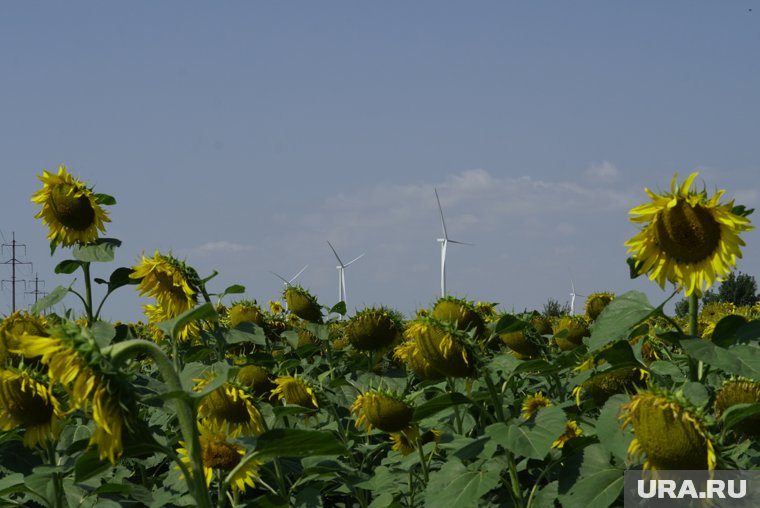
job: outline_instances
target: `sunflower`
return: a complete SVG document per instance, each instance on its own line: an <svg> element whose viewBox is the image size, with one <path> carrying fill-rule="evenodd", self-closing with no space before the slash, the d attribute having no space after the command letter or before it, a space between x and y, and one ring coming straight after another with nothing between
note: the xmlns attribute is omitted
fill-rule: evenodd
<svg viewBox="0 0 760 508"><path fill-rule="evenodd" d="M322 311L316 297L303 287L297 286L289 286L284 290L283 295L291 313L306 321L318 323L322 323Z"/></svg>
<svg viewBox="0 0 760 508"><path fill-rule="evenodd" d="M145 304L143 309L148 319L149 328L149 332L157 343L165 339L165 332L154 325L172 319L177 316L169 313L167 309L159 305L149 304ZM200 335L201 325L196 321L190 321L178 330L177 337L180 342L189 342Z"/></svg>
<svg viewBox="0 0 760 508"><path fill-rule="evenodd" d="M229 472L236 468L246 454L246 450L243 446L227 441L224 431L208 422L199 422L199 437L202 453L203 467L206 485L210 486L214 471ZM263 461L256 459L250 459L229 479L232 489L240 492L245 491L247 487L255 488L255 482L259 477L258 471ZM179 440L181 447L177 449L181 461L186 464L190 464L191 458L184 442Z"/></svg>
<svg viewBox="0 0 760 508"><path fill-rule="evenodd" d="M410 427L414 410L405 402L396 396L374 391L370 391L359 395L351 407L351 412L357 415L356 427L364 427L369 434L374 426L384 432L399 432Z"/></svg>
<svg viewBox="0 0 760 508"><path fill-rule="evenodd" d="M614 293L601 292L591 294L587 297L584 308L585 313L591 321L596 319L602 311L615 297Z"/></svg>
<svg viewBox="0 0 760 508"><path fill-rule="evenodd" d="M152 258L147 258L143 255L140 264L134 266L130 278L140 280L137 289L140 295L154 297L160 306L164 308L170 317L176 317L191 308L197 303L198 285L197 274L186 265L170 255L163 255L157 250Z"/></svg>
<svg viewBox="0 0 760 508"><path fill-rule="evenodd" d="M265 323L264 316L261 310L258 306L255 301L241 301L233 304L228 311L227 318L228 326L233 329L242 323L252 323L257 325L263 327Z"/></svg>
<svg viewBox="0 0 760 508"><path fill-rule="evenodd" d="M652 390L639 393L622 406L623 428L631 423L635 438L631 441L628 452L632 459L643 453L646 457L643 469L660 470L714 470L717 462L713 444L706 430L705 425L697 410L689 406L687 402L677 395Z"/></svg>
<svg viewBox="0 0 760 508"><path fill-rule="evenodd" d="M466 333L453 327L450 323L445 323L431 317L426 318L420 318L408 324L404 334L405 339L415 341L420 352L427 363L435 370L449 377L464 377L471 376L474 372L474 359L465 340L467 336Z"/></svg>
<svg viewBox="0 0 760 508"><path fill-rule="evenodd" d="M105 231L105 222L110 222L107 212L102 208L99 196L95 194L81 182L70 175L65 166L61 165L57 175L44 170L39 178L43 183L43 187L31 196L32 202L42 205L41 210L34 217L39 218L49 227L48 237L53 248L58 245L70 246L76 243L86 244L96 241L101 233Z"/></svg>
<svg viewBox="0 0 760 508"><path fill-rule="evenodd" d="M576 399L576 403L580 408L580 400L581 394L584 390L589 394L597 406L603 406L609 398L616 394L621 393L634 391L636 387L645 387L649 376L648 371L638 367L622 366L623 367L612 368L596 374L578 386L574 388L572 392Z"/></svg>
<svg viewBox="0 0 760 508"><path fill-rule="evenodd" d="M398 313L383 307L378 308L367 308L355 314L345 325L344 334L352 345L357 349L364 351L377 351L395 344L401 339L403 328L402 319Z"/></svg>
<svg viewBox="0 0 760 508"><path fill-rule="evenodd" d="M720 417L727 409L737 404L754 404L760 402L760 382L745 378L734 378L724 382L716 394L714 405L716 416ZM760 415L756 414L736 424L734 428L739 432L748 435L756 437L760 434Z"/></svg>
<svg viewBox="0 0 760 508"><path fill-rule="evenodd" d="M312 387L303 380L296 376L285 375L275 379L276 388L272 390L270 398L276 397L280 400L284 400L288 404L300 405L300 406L311 409L317 409L319 406L315 391Z"/></svg>
<svg viewBox="0 0 760 508"><path fill-rule="evenodd" d="M642 230L625 243L634 259L639 265L638 273L646 273L663 288L667 280L684 288L687 296L693 293L700 295L718 279L728 274L741 256L740 247L746 245L739 237L739 233L753 229L747 217L734 212L733 201L723 204L718 203L725 191L720 189L710 198L705 190L698 192L689 190L699 172L694 172L679 187L676 173L671 182L671 192L659 195L645 188L652 202L633 208L629 213L634 216L630 221L643 225Z"/></svg>
<svg viewBox="0 0 760 508"><path fill-rule="evenodd" d="M440 321L451 323L458 329L463 331L476 330L475 336L482 337L485 331L485 323L483 317L477 310L474 303L463 299L456 298L452 296L444 296L437 301L432 311L431 316Z"/></svg>
<svg viewBox="0 0 760 508"><path fill-rule="evenodd" d="M131 406L132 399L129 385L114 375L96 371L93 365L99 365L102 358L99 352L92 349L97 348L84 337L74 335L80 330L75 325L52 327L50 337L39 337L26 334L20 337L17 352L28 358L41 357L40 362L47 367L51 386L59 382L69 393L69 412L79 407L87 414L91 414L97 427L89 442L98 446L100 460L108 458L113 464L123 451L122 432L125 425L126 408Z"/></svg>
<svg viewBox="0 0 760 508"><path fill-rule="evenodd" d="M275 386L269 377L269 373L265 368L254 365L243 365L235 376L235 382L251 391L255 396L262 397L270 393Z"/></svg>
<svg viewBox="0 0 760 508"><path fill-rule="evenodd" d="M31 448L37 445L45 445L57 438L60 419L63 415L60 404L49 388L24 371L8 370L0 370L0 430L8 431L21 426L25 429L23 440L24 446Z"/></svg>
<svg viewBox="0 0 760 508"><path fill-rule="evenodd" d="M528 395L523 402L522 407L522 417L527 420L531 418L543 407L548 407L552 405L551 401L539 391L536 394Z"/></svg>
<svg viewBox="0 0 760 508"><path fill-rule="evenodd" d="M552 443L552 448L562 449L567 441L573 438L581 436L583 433L582 429L578 426L577 422L573 420L566 421L566 427L564 433Z"/></svg>
<svg viewBox="0 0 760 508"><path fill-rule="evenodd" d="M394 358L405 363L407 367L423 380L438 380L444 378L445 375L433 367L426 359L417 342L413 339L409 339L396 346L394 350Z"/></svg>
<svg viewBox="0 0 760 508"><path fill-rule="evenodd" d="M279 300L275 301L270 300L269 302L268 302L271 314L275 315L280 314L284 312L284 307L280 301Z"/></svg>
<svg viewBox="0 0 760 508"><path fill-rule="evenodd" d="M9 351L16 349L18 342L17 337L27 333L32 335L43 336L47 335L46 330L49 324L44 317L27 313L24 311L18 311L9 315L0 322L0 366L5 365L9 358Z"/></svg>
<svg viewBox="0 0 760 508"><path fill-rule="evenodd" d="M431 429L425 432L420 435L419 430L417 426L411 426L399 432L390 433L390 438L392 445L391 449L404 455L408 455L415 451L418 442L422 445L432 442L440 443L441 432L436 429Z"/></svg>
<svg viewBox="0 0 760 508"><path fill-rule="evenodd" d="M198 408L198 414L212 423L215 428L225 429L230 437L258 435L264 432L264 425L262 416L253 401L251 396L243 390L229 383L224 383L222 386L204 396ZM209 380L203 379L197 382L195 390L200 391L208 384Z"/></svg>

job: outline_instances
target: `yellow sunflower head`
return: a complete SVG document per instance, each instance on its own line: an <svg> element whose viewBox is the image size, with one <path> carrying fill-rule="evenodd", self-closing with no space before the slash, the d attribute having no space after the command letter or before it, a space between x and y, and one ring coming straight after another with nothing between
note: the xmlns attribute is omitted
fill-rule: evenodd
<svg viewBox="0 0 760 508"><path fill-rule="evenodd" d="M206 485L210 486L214 471L228 473L237 467L246 453L245 447L233 442L229 442L225 433L222 429L206 421L198 422L199 437L202 453L203 467ZM245 491L247 487L255 488L255 480L259 479L258 469L263 465L263 461L256 459L250 459L229 479L231 488L239 492ZM189 465L191 461L185 442L179 441L180 447L177 451L181 461Z"/></svg>
<svg viewBox="0 0 760 508"><path fill-rule="evenodd" d="M235 303L228 309L227 320L229 328L234 328L243 323L252 323L262 327L264 326L265 322L264 316L261 310L255 301L243 301Z"/></svg>
<svg viewBox="0 0 760 508"><path fill-rule="evenodd" d="M420 378L426 380L438 380L444 378L445 375L433 367L426 359L416 340L409 339L396 346L394 350L394 359L404 362L405 365Z"/></svg>
<svg viewBox="0 0 760 508"><path fill-rule="evenodd" d="M5 365L11 355L10 351L16 349L18 345L18 337L27 334L38 336L47 336L46 328L50 325L43 316L39 316L22 311L18 311L4 318L0 323L0 366Z"/></svg>
<svg viewBox="0 0 760 508"><path fill-rule="evenodd" d="M585 312L590 320L595 320L606 306L613 300L615 296L613 293L603 292L593 293L588 296L585 303Z"/></svg>
<svg viewBox="0 0 760 508"><path fill-rule="evenodd" d="M271 391L275 386L269 377L269 373L265 368L255 365L244 365L238 372L235 377L235 382L249 390L258 397L264 397L269 395Z"/></svg>
<svg viewBox="0 0 760 508"><path fill-rule="evenodd" d="M374 427L388 433L399 432L409 427L411 423L413 411L412 407L395 395L374 391L369 391L358 396L351 408L351 412L357 415L356 427L363 427L368 433Z"/></svg>
<svg viewBox="0 0 760 508"><path fill-rule="evenodd" d="M458 329L464 331L475 330L478 337L483 336L485 329L485 325L483 317L477 310L474 303L464 299L456 298L452 296L443 296L436 303L431 314L432 317L440 321L451 323Z"/></svg>
<svg viewBox="0 0 760 508"><path fill-rule="evenodd" d="M70 175L64 165L60 167L57 175L44 170L39 178L43 183L43 187L32 196L31 201L43 206L34 218L41 218L44 224L48 226L48 238L51 242L52 251L59 245L66 247L79 243L84 244L91 243L98 239L100 233L105 231L105 222L110 222L107 212L100 206L106 203L114 203L113 197L95 194L81 182Z"/></svg>
<svg viewBox="0 0 760 508"><path fill-rule="evenodd" d="M547 407L552 405L551 401L540 392L538 392L527 396L523 402L522 407L522 417L527 420L531 418L542 408Z"/></svg>
<svg viewBox="0 0 760 508"><path fill-rule="evenodd" d="M582 344L583 337L588 337L590 334L587 322L582 316L574 315L570 316L564 316L559 319L554 329L554 340L561 350L565 351L573 349Z"/></svg>
<svg viewBox="0 0 760 508"><path fill-rule="evenodd" d="M225 429L229 436L233 437L254 435L258 435L264 432L263 418L250 395L240 388L230 383L224 383L222 386L204 396L199 404L198 411L199 416L205 418L216 428ZM199 379L195 387L195 391L201 391L208 383L210 379Z"/></svg>
<svg viewBox="0 0 760 508"><path fill-rule="evenodd" d="M719 417L729 408L737 404L747 403L752 404L760 402L760 383L746 378L734 378L724 382L716 394L714 405L716 416ZM760 415L756 414L738 423L734 428L740 433L755 437L760 436Z"/></svg>
<svg viewBox="0 0 760 508"><path fill-rule="evenodd" d="M562 449L569 440L580 436L584 433L575 420L570 420L566 422L566 427L564 433L555 440L552 445L552 448Z"/></svg>
<svg viewBox="0 0 760 508"><path fill-rule="evenodd" d="M344 329L344 333L350 343L357 349L364 351L376 351L393 345L401 339L403 328L402 319L398 313L383 307L378 308L367 308L355 314L347 323Z"/></svg>
<svg viewBox="0 0 760 508"><path fill-rule="evenodd" d="M467 333L456 328L450 323L446 323L430 317L418 319L408 323L403 336L409 341L415 341L420 355L433 369L449 377L465 377L472 376L475 371L475 361L467 343Z"/></svg>
<svg viewBox="0 0 760 508"><path fill-rule="evenodd" d="M24 371L8 370L0 370L0 430L8 431L21 426L25 431L23 439L24 446L31 448L39 445L43 446L57 439L60 419L63 415L59 402L48 386L40 382L29 373Z"/></svg>
<svg viewBox="0 0 760 508"><path fill-rule="evenodd" d="M681 397L675 394L649 390L634 395L628 403L622 406L623 427L632 425L634 436L628 450L630 456L634 459L643 453L646 458L643 469L662 470L714 470L717 462L713 444L698 410L692 407Z"/></svg>
<svg viewBox="0 0 760 508"><path fill-rule="evenodd" d="M420 435L419 429L415 424L403 430L389 434L392 445L392 450L397 451L404 455L408 455L416 450L418 441L421 446L431 442L440 443L441 432L436 429L431 429L425 432Z"/></svg>
<svg viewBox="0 0 760 508"><path fill-rule="evenodd" d="M746 244L739 237L740 233L753 229L742 207L734 207L733 201L723 204L719 202L725 191L720 189L711 198L705 190L692 192L691 187L699 172L694 172L679 186L677 182L677 174L672 178L670 193L658 194L646 189L652 202L634 208L630 211L631 221L642 225L642 230L625 243L638 266L638 272L647 274L662 287L669 281L683 288L687 296L695 292L700 295L719 278L727 275L741 255L740 247Z"/></svg>
<svg viewBox="0 0 760 508"><path fill-rule="evenodd" d="M288 305L289 310L298 317L304 320L318 323L322 323L322 310L316 298L309 291L302 287L298 286L289 286L284 290L283 295Z"/></svg>
<svg viewBox="0 0 760 508"><path fill-rule="evenodd" d="M152 258L148 258L143 255L140 264L134 266L130 278L139 280L137 288L140 295L154 297L169 319L175 317L195 306L197 302L200 282L195 270L170 255L163 255L157 250Z"/></svg>
<svg viewBox="0 0 760 508"><path fill-rule="evenodd" d="M574 392L577 402L580 397L580 391L584 391L589 394L597 406L602 406L611 397L616 394L634 391L637 387L642 388L646 385L649 374L647 371L638 367L624 366L603 371L595 375L584 382L580 386L580 390Z"/></svg>
<svg viewBox="0 0 760 508"><path fill-rule="evenodd" d="M295 376L286 375L276 378L274 381L276 388L272 390L270 398L276 397L280 400L284 400L288 404L299 405L306 408L313 409L317 409L319 406L315 390L306 382L302 379Z"/></svg>

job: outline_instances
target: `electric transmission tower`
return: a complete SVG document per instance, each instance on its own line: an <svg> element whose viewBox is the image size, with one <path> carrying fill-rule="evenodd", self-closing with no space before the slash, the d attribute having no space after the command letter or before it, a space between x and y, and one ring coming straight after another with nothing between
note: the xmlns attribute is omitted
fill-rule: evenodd
<svg viewBox="0 0 760 508"><path fill-rule="evenodd" d="M34 295L34 299L35 305L40 297L48 294L48 292L44 291L45 281L40 279L39 278L37 273L35 273L35 278L29 283L33 283L34 290L30 291L25 291L25 294L30 294ZM40 287L41 284L42 290Z"/></svg>
<svg viewBox="0 0 760 508"><path fill-rule="evenodd" d="M11 257L0 264L11 264L11 278L0 281L0 289L4 283L10 283L11 287L12 301L12 312L16 312L16 283L19 282L24 284L24 288L26 289L26 281L22 279L17 279L16 274L16 265L32 265L31 262L20 261L16 256L16 251L17 247L23 248L24 252L24 256L26 256L26 245L17 243L15 239L15 232L12 232L12 243L3 243L0 247L0 255L3 255L6 249L9 248Z"/></svg>

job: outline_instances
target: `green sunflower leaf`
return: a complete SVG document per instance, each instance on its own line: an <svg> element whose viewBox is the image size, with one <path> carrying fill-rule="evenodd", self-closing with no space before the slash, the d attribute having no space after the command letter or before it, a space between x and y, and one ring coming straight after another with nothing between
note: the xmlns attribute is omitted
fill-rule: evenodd
<svg viewBox="0 0 760 508"><path fill-rule="evenodd" d="M346 305L344 301L341 301L337 303L331 308L330 307L329 313L336 313L343 316L346 314L347 310Z"/></svg>
<svg viewBox="0 0 760 508"><path fill-rule="evenodd" d="M237 284L232 284L234 285L229 286L221 293L217 295L220 300L226 295L237 294L243 294L246 290L245 286Z"/></svg>
<svg viewBox="0 0 760 508"><path fill-rule="evenodd" d="M98 204L105 205L109 206L114 205L117 203L116 199L112 196L107 194L101 193L93 193L93 197Z"/></svg>
<svg viewBox="0 0 760 508"><path fill-rule="evenodd" d="M645 294L638 291L629 291L615 298L607 305L594 323L589 342L589 349L593 351L598 349L610 342L626 339L631 329L658 311L649 302Z"/></svg>
<svg viewBox="0 0 760 508"><path fill-rule="evenodd" d="M82 264L82 262L77 260L66 260L59 262L54 269L55 274L70 274L75 272Z"/></svg>
<svg viewBox="0 0 760 508"><path fill-rule="evenodd" d="M193 321L199 320L218 321L218 315L214 307L211 303L205 303L186 311L182 314L173 319L157 323L156 326L167 334L173 337L177 337L178 333L184 326Z"/></svg>
<svg viewBox="0 0 760 508"><path fill-rule="evenodd" d="M69 288L62 286L58 286L44 297L40 299L32 306L31 311L33 314L37 314L44 310L52 307L58 303L68 294Z"/></svg>
<svg viewBox="0 0 760 508"><path fill-rule="evenodd" d="M427 418L443 410L457 405L471 403L472 401L467 397L459 393L456 392L452 393L446 393L439 395L415 408L414 411L412 421L418 421Z"/></svg>
<svg viewBox="0 0 760 508"><path fill-rule="evenodd" d="M507 424L501 423L492 424L485 429L486 434L503 447L519 456L536 459L543 459L550 450L554 442L565 430L567 418L563 410L555 406L551 406L540 409L534 419L517 423L513 421Z"/></svg>
<svg viewBox="0 0 760 508"><path fill-rule="evenodd" d="M346 453L346 449L331 432L281 428L267 431L258 437L255 448L257 455L261 457L301 457L319 455L340 455Z"/></svg>
<svg viewBox="0 0 760 508"><path fill-rule="evenodd" d="M135 271L131 268L123 267L119 267L112 272L109 278L108 284L109 286L109 291L113 291L118 288L127 285L134 285L139 284L140 280L131 278L130 275Z"/></svg>
<svg viewBox="0 0 760 508"><path fill-rule="evenodd" d="M450 458L438 471L431 473L429 482L425 492L425 505L440 508L474 507L479 505L480 498L496 487L501 481L500 474L503 468L500 462L494 460L482 461L466 466L458 459Z"/></svg>
<svg viewBox="0 0 760 508"><path fill-rule="evenodd" d="M680 341L681 346L690 356L707 364L718 368L730 374L748 377L754 379L760 379L760 348L753 345L740 345L727 349L715 345L711 342L701 339L684 339Z"/></svg>
<svg viewBox="0 0 760 508"><path fill-rule="evenodd" d="M760 403L744 403L740 404L737 404L730 407L721 415L720 420L726 428L731 428L747 418L760 414Z"/></svg>
<svg viewBox="0 0 760 508"><path fill-rule="evenodd" d="M112 238L99 238L95 243L87 245L78 245L74 247L73 252L74 259L84 262L109 262L114 260L115 256L115 251L122 243L120 240Z"/></svg>

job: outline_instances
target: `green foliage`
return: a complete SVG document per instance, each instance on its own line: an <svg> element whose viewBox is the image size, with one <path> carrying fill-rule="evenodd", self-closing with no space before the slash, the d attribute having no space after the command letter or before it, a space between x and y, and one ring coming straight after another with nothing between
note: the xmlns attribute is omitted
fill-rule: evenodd
<svg viewBox="0 0 760 508"><path fill-rule="evenodd" d="M559 303L559 301L553 298L549 298L543 307L543 314L548 317L556 317L570 313L570 304L567 302L563 305Z"/></svg>

